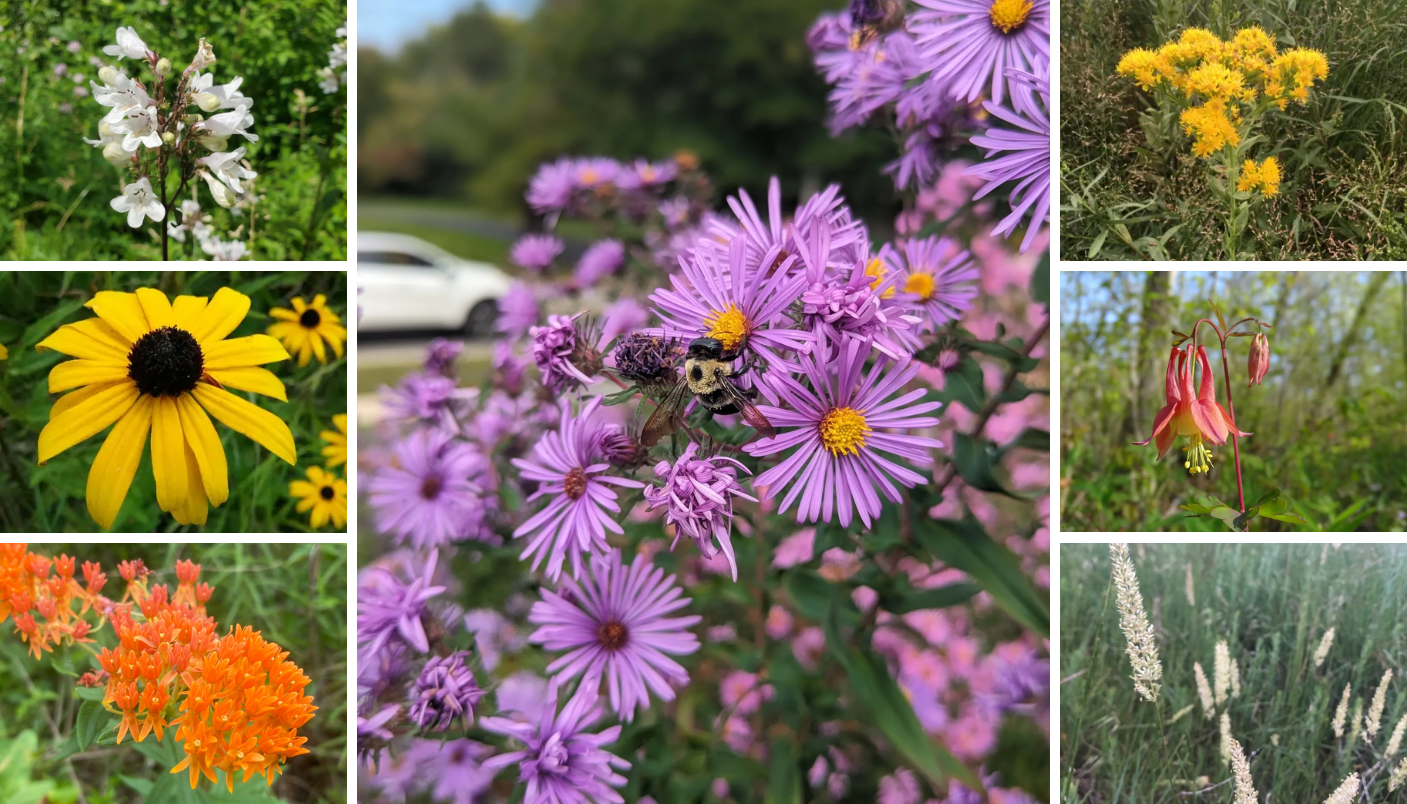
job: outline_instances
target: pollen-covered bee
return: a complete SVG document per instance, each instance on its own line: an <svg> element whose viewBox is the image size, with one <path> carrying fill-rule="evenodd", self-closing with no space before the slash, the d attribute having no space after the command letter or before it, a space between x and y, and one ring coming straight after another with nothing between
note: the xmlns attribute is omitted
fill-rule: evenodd
<svg viewBox="0 0 1407 804"><path fill-rule="evenodd" d="M896 30L903 25L906 4L901 0L851 0L848 12L850 16L852 31L850 46L851 50L857 50L880 36Z"/></svg>
<svg viewBox="0 0 1407 804"><path fill-rule="evenodd" d="M752 402L757 396L757 390L740 386L735 381L754 366L749 361L736 371L731 364L738 355L726 351L721 341L702 336L690 342L686 354L683 377L667 395L647 421L642 431L640 443L646 447L653 446L661 437L682 427L684 411L691 393L705 408L718 415L741 414L744 420L764 438L776 435L776 430Z"/></svg>

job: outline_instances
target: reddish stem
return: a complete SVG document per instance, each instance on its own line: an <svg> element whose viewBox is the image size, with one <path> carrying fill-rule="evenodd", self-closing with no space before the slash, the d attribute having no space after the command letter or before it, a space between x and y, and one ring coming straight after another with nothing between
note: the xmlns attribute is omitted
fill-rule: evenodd
<svg viewBox="0 0 1407 804"><path fill-rule="evenodd" d="M1222 336L1221 343L1222 359L1228 399L1227 409L1233 423L1231 433L1236 472L1240 510L1243 516L1246 510L1242 478L1241 466L1239 460L1239 450L1237 434L1237 427L1235 423L1234 404L1232 396L1232 388L1229 378L1229 366L1227 358L1226 339ZM1245 529L1249 531L1249 522Z"/></svg>

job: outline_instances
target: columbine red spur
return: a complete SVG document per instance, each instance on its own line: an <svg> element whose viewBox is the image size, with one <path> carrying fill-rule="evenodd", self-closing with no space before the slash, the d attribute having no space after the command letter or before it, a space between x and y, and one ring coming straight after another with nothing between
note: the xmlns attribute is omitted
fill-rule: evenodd
<svg viewBox="0 0 1407 804"><path fill-rule="evenodd" d="M785 460L755 477L755 487L766 488L766 497L773 497L789 486L779 509L786 511L799 499L797 522L830 521L833 515L847 528L856 512L867 527L880 515L882 505L877 489L896 504L903 501L895 482L908 488L924 482L924 476L883 456L886 452L917 464L929 464L928 449L943 447L942 442L922 436L891 434L882 429L920 430L938 425L937 418L923 415L941 407L939 402L916 403L925 393L922 388L889 398L917 375L920 366L899 367L880 357L866 374L864 366L871 344L853 339L846 343L833 369L806 355L801 358L802 373L809 382L809 388L786 375L769 372L766 382L774 394L790 408L758 406L778 429L795 428L745 446L745 451L754 456L771 455L796 448Z"/></svg>

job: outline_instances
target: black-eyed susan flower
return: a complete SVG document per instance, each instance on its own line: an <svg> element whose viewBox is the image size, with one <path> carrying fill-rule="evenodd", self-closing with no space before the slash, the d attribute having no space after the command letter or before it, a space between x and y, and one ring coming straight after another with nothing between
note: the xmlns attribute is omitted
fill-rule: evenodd
<svg viewBox="0 0 1407 804"><path fill-rule="evenodd" d="M269 314L279 321L268 328L268 334L279 339L290 352L298 357L298 367L306 367L314 355L320 363L327 363L326 347L330 346L336 358L341 358L347 333L338 316L326 307L326 295L318 294L310 305L304 302L303 297L295 297L292 301L294 309L272 308Z"/></svg>
<svg viewBox="0 0 1407 804"><path fill-rule="evenodd" d="M134 293L102 291L86 304L98 317L63 326L36 346L79 358L58 364L48 375L49 393L66 393L55 403L37 444L40 464L112 426L90 470L85 494L89 513L103 528L110 528L126 496L150 433L152 461L159 506L182 524L204 524L208 505L220 506L229 496L225 451L207 412L235 431L244 434L292 465L297 459L293 435L282 419L225 389L238 389L287 401L283 383L262 365L290 358L278 341L264 334L227 339L249 312L250 298L226 287L211 297L178 296L172 303L161 291L143 287Z"/></svg>
<svg viewBox="0 0 1407 804"><path fill-rule="evenodd" d="M323 441L328 442L328 446L323 447L321 453L326 459L326 465L329 469L346 463L347 455L347 442L346 438L347 426L347 414L338 414L333 416L333 421L336 431L326 430L320 432L319 436Z"/></svg>
<svg viewBox="0 0 1407 804"><path fill-rule="evenodd" d="M338 529L345 527L347 506L346 492L347 485L345 480L325 471L320 467L314 466L307 469L307 480L295 480L290 483L289 492L292 497L299 499L296 509L299 513L311 512L311 526L317 529L330 522Z"/></svg>
<svg viewBox="0 0 1407 804"><path fill-rule="evenodd" d="M6 347L2 344L0 344L0 360L4 360L8 358L8 351Z"/></svg>

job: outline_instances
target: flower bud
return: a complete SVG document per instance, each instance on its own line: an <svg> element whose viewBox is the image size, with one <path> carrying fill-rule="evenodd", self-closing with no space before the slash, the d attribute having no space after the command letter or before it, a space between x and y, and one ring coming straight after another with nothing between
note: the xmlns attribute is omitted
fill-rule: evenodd
<svg viewBox="0 0 1407 804"><path fill-rule="evenodd" d="M177 136L172 132L168 131L161 134L161 141L167 145L173 144Z"/></svg>
<svg viewBox="0 0 1407 804"><path fill-rule="evenodd" d="M228 138L220 136L206 136L199 139L200 143L213 152L223 152L227 150L228 146Z"/></svg>
<svg viewBox="0 0 1407 804"><path fill-rule="evenodd" d="M1248 361L1248 372L1249 378L1248 387L1253 384L1261 384L1268 369L1269 352L1268 339L1264 333L1257 333L1254 338Z"/></svg>
<svg viewBox="0 0 1407 804"><path fill-rule="evenodd" d="M100 121L99 128L99 132L101 136L109 137L117 135L108 123L104 121Z"/></svg>
<svg viewBox="0 0 1407 804"><path fill-rule="evenodd" d="M106 160L118 167L130 159L132 154L123 149L120 143L116 142L110 142L103 148L103 155Z"/></svg>
<svg viewBox="0 0 1407 804"><path fill-rule="evenodd" d="M172 70L172 65L169 59L163 57L158 62L154 70L155 73L158 78L164 78L170 75Z"/></svg>
<svg viewBox="0 0 1407 804"><path fill-rule="evenodd" d="M221 99L212 93L200 93L195 99L198 106L204 111L211 114L221 107Z"/></svg>
<svg viewBox="0 0 1407 804"><path fill-rule="evenodd" d="M111 86L117 82L119 74L115 68L105 65L99 69L98 74L99 79L106 85Z"/></svg>
<svg viewBox="0 0 1407 804"><path fill-rule="evenodd" d="M195 113L184 115L182 122L188 126L192 126L204 120L203 115Z"/></svg>

